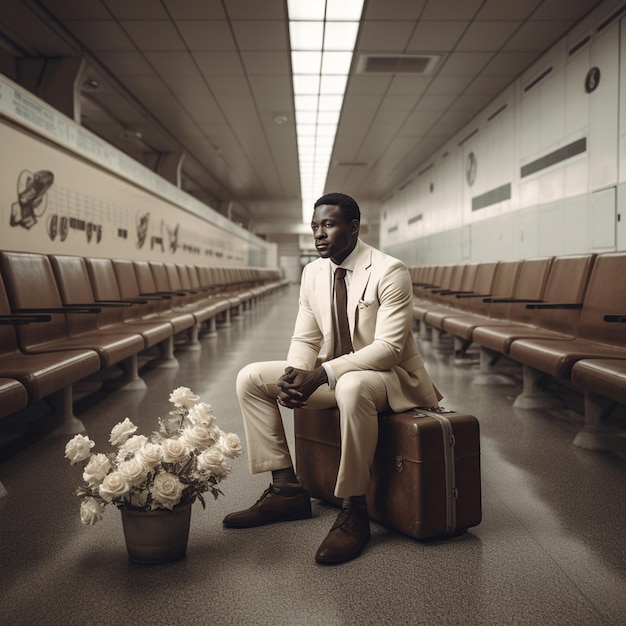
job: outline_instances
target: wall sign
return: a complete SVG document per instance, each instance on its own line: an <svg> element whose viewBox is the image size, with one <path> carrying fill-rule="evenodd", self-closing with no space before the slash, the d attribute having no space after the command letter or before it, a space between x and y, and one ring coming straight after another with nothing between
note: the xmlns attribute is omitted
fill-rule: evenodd
<svg viewBox="0 0 626 626"><path fill-rule="evenodd" d="M600 80L600 71L598 67L592 67L588 72L585 79L585 89L587 93L592 93L598 87Z"/></svg>
<svg viewBox="0 0 626 626"><path fill-rule="evenodd" d="M477 166L477 160L475 155L472 151L468 155L466 163L466 179L469 186L473 185L475 181Z"/></svg>

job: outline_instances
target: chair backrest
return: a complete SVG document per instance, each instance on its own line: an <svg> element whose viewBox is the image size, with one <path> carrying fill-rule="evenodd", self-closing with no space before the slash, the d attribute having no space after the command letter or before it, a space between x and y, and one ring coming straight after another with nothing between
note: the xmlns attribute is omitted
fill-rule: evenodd
<svg viewBox="0 0 626 626"><path fill-rule="evenodd" d="M94 304L95 300L85 261L82 257L65 255L49 255L48 257L54 273L57 285L63 304ZM66 316L66 325L71 335L83 332L90 332L98 329L97 314L71 314Z"/></svg>
<svg viewBox="0 0 626 626"><path fill-rule="evenodd" d="M514 292L514 298L521 300L542 300L544 296L546 285L554 257L542 257L524 260L521 265ZM532 324L535 318L535 311L526 307L526 302L511 303L509 310L503 316L515 322ZM495 308L502 305L494 305Z"/></svg>
<svg viewBox="0 0 626 626"><path fill-rule="evenodd" d="M63 304L57 286L56 280L48 257L42 254L4 251L0 253L0 264L9 301L12 309L30 308L61 308ZM35 350L44 344L68 337L65 315L61 313L52 313L50 322L22 325L17 328L17 334L21 350L28 351Z"/></svg>
<svg viewBox="0 0 626 626"><path fill-rule="evenodd" d="M580 318L578 336L585 339L622 347L626 347L626 323L610 323L604 322L604 315L626 315L626 252L611 253L599 254L594 262L584 300Z"/></svg>
<svg viewBox="0 0 626 626"><path fill-rule="evenodd" d="M6 355L18 353L19 349L15 326L6 324L8 325L0 325L0 355ZM0 315L7 315L12 314L1 271L0 273Z"/></svg>
<svg viewBox="0 0 626 626"><path fill-rule="evenodd" d="M555 257L551 267L543 297L545 303L583 303L596 253ZM578 332L578 325L581 313L581 309L536 309L534 311L533 323L539 327L569 335L576 336Z"/></svg>
<svg viewBox="0 0 626 626"><path fill-rule="evenodd" d="M478 294L487 294L493 297L513 297L522 261L502 261L493 264L482 264L478 271L474 291ZM471 313L481 315L498 317L508 313L508 305L492 305L483 302L481 297L467 299L466 309ZM484 291L482 287L490 287ZM484 272L480 271L484 265Z"/></svg>
<svg viewBox="0 0 626 626"><path fill-rule="evenodd" d="M113 301L122 299L113 265L112 260L107 258L89 258L88 256L85 260L93 291L96 300Z"/></svg>

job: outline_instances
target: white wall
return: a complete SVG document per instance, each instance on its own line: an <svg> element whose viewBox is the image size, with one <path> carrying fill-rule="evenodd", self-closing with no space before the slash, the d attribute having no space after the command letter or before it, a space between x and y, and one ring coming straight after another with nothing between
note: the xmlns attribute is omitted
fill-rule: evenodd
<svg viewBox="0 0 626 626"><path fill-rule="evenodd" d="M276 245L264 241L244 230L147 169L6 79L0 77L0 212L0 249L134 259L163 260L217 266L246 266L277 267Z"/></svg>
<svg viewBox="0 0 626 626"><path fill-rule="evenodd" d="M513 259L594 251L626 250L626 158L626 98L622 96L626 80L626 46L620 44L625 36L626 24L617 20L599 30L600 26L622 3L608 3L578 26L489 105L475 119L417 169L415 182L394 194L381 209L380 247L411 264L451 263ZM594 67L600 68L600 80L596 89L588 94L584 86L589 70ZM467 179L471 153L475 159L475 179ZM559 161L549 164L542 160L566 150ZM589 41L577 49L573 49L588 36ZM539 161L534 172L525 169Z"/></svg>

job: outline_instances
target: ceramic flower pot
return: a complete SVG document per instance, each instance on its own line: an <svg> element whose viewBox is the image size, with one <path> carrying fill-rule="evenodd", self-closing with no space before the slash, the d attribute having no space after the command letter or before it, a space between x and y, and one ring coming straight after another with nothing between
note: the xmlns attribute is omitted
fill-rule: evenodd
<svg viewBox="0 0 626 626"><path fill-rule="evenodd" d="M120 509L124 534L129 557L131 561L142 564L159 564L177 560L185 557L188 541L192 501L178 506L171 510L140 511L129 509Z"/></svg>

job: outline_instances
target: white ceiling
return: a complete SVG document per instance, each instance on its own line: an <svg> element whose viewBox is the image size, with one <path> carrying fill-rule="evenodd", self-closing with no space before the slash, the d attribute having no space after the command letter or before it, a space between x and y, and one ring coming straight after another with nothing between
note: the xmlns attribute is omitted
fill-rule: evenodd
<svg viewBox="0 0 626 626"><path fill-rule="evenodd" d="M184 153L182 188L259 233L288 231L301 222L300 187L293 104L286 0L1 0L0 5L0 47L15 57L87 56L90 77L100 85L94 90L82 90L82 124L151 167L161 153ZM597 0L365 0L364 12L327 181L327 190L352 194L361 204L366 221L376 222L378 203L398 186L435 151L596 6L604 3ZM358 74L355 67L364 54L387 55L430 54L442 57L431 75ZM277 115L286 115L286 123L275 124Z"/></svg>

